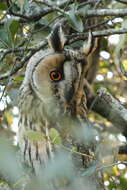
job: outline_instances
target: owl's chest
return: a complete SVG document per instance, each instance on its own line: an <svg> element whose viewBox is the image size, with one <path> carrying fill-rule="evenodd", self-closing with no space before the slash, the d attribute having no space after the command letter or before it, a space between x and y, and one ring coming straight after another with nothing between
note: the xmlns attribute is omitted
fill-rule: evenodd
<svg viewBox="0 0 127 190"><path fill-rule="evenodd" d="M29 98L29 110L27 110L25 106L25 102L23 106L22 104L22 109L24 108L25 112L21 111L22 112L20 117L19 124L19 145L25 162L30 166L37 172L40 165L46 166L48 160L54 157L54 149L55 145L54 143L54 139L58 137L61 141L61 145L70 143L72 146L72 142L75 142L75 139L81 126L78 117L72 114L74 110L74 106L77 106L75 101L73 105L70 104L71 108L65 108L63 112L59 105L60 104L54 104L54 102L49 103L49 101L46 105L46 102L42 104L43 103L39 101L41 100L37 100L32 97L30 102L30 96ZM76 141L76 147L77 145L77 139ZM26 100L28 104L28 100L26 99ZM80 103L79 106L80 108Z"/></svg>

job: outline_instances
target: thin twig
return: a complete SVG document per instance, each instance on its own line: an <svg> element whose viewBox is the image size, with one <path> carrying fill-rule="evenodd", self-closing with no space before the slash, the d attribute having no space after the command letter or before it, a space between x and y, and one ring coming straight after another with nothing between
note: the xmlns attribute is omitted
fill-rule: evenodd
<svg viewBox="0 0 127 190"><path fill-rule="evenodd" d="M45 8L47 9L41 8L41 10L37 13L32 15L26 16L28 15L21 15L23 14L13 12L10 8L9 11L10 11L9 13L14 16L20 17L20 21L23 22L32 22L37 21L48 14L55 11L58 12L59 12L64 16L66 14L64 10L63 12L63 9L65 5L65 3L61 3L58 7L58 5L53 6L55 5ZM81 10L78 10L74 13L88 18L92 17L107 16L115 16L119 17L122 16L126 16L127 14L127 9L107 9L93 10L89 10L85 11L80 9Z"/></svg>
<svg viewBox="0 0 127 190"><path fill-rule="evenodd" d="M96 168L96 171L98 171L112 167L120 164L124 164L127 165L127 161L121 161L119 162L114 163L107 165L103 165L102 167Z"/></svg>
<svg viewBox="0 0 127 190"><path fill-rule="evenodd" d="M106 24L110 21L112 21L116 18L115 17L113 18L107 19L103 21L92 25L85 28L84 31L87 31L92 29Z"/></svg>
<svg viewBox="0 0 127 190"><path fill-rule="evenodd" d="M78 8L81 8L89 4L94 4L98 2L98 0L89 0L89 1L81 3L80 3Z"/></svg>
<svg viewBox="0 0 127 190"><path fill-rule="evenodd" d="M11 75L10 75L10 71L8 74L8 72L0 76L0 80L7 78L9 75L11 76L16 73L17 71L23 67L26 61L28 61L28 60L33 54L41 49L43 49L47 44L47 40L42 41L39 45L38 45L28 48L27 49L27 50L31 50L30 51L26 57L21 60L20 64L16 65L16 66L13 71L12 73L11 71ZM118 29L110 29L101 31L93 32L93 37L100 37L107 36L115 34L120 34L127 33L127 28L120 28ZM78 34L73 34L69 36L67 36L68 41L66 42L69 44L70 44L76 41L81 40L85 40L87 38L88 34L89 33L76 33ZM7 54L11 52L16 52L26 49L26 47L24 48L20 47L20 48L13 49L5 51L4 53ZM4 54L3 56L0 60L4 60L2 59L6 56Z"/></svg>
<svg viewBox="0 0 127 190"><path fill-rule="evenodd" d="M101 37L117 34L122 34L127 33L127 28L120 28L118 29L110 29L99 31L92 32L93 37L97 38L95 37ZM75 33L77 34L73 34L69 36L67 36L68 42L69 44L79 40L85 40L87 38L88 34L89 33Z"/></svg>
<svg viewBox="0 0 127 190"><path fill-rule="evenodd" d="M63 144L62 146L63 148L73 153L77 154L81 156L87 157L93 160L95 160L95 157L90 155L79 152L76 151L64 146Z"/></svg>
<svg viewBox="0 0 127 190"><path fill-rule="evenodd" d="M101 10L97 9L99 10L88 10L84 12L83 10L80 10L75 13L77 14L88 18L93 17L97 17L104 16L102 17L109 16L115 16L119 17L123 16L127 16L127 9L99 9Z"/></svg>
<svg viewBox="0 0 127 190"><path fill-rule="evenodd" d="M40 9L42 10L38 11L38 13L31 15L27 16L29 15L25 15L18 13L17 13L11 10L13 9L11 9L10 8L9 13L14 16L19 17L20 17L20 22L28 22L26 23L31 22L37 21L39 20L43 17L50 13L55 11L59 12L63 15L65 15L65 12L61 9L64 7L65 3L64 1L64 3L60 3L60 5L58 6L56 5L52 6L46 3L48 5L49 5L46 9L42 8ZM71 1L70 2L71 4Z"/></svg>
<svg viewBox="0 0 127 190"><path fill-rule="evenodd" d="M0 98L0 102L1 102L3 97L5 93L7 88L10 81L11 72L12 72L16 64L16 59L12 66L10 73L10 75L8 75L5 87Z"/></svg>
<svg viewBox="0 0 127 190"><path fill-rule="evenodd" d="M125 0L115 0L120 3L127 4L127 1Z"/></svg>
<svg viewBox="0 0 127 190"><path fill-rule="evenodd" d="M19 64L15 64L17 65L13 68L14 69L2 75L0 75L0 80L2 80L8 78L8 77L13 75L18 72L22 67L23 69L24 64L28 61L33 54L32 50L31 52L27 53L29 54L23 58Z"/></svg>
<svg viewBox="0 0 127 190"><path fill-rule="evenodd" d="M2 49L1 48L0 53L4 53L3 54L0 58L0 62L4 59L7 54L14 52L15 53L16 52L27 51L31 51L32 53L33 54L41 49L43 49L47 44L47 40L42 41L39 45L36 45L32 47L27 47L27 49L25 45L25 47L19 47L12 49L8 49L6 50Z"/></svg>

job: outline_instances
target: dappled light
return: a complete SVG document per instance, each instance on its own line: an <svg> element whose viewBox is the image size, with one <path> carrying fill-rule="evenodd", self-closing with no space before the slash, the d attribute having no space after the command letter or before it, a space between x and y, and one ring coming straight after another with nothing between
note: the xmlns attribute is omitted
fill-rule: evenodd
<svg viewBox="0 0 127 190"><path fill-rule="evenodd" d="M127 73L127 4L126 0L88 0L84 1L62 0L1 0L0 3L0 190L99 190L127 190Z"/></svg>

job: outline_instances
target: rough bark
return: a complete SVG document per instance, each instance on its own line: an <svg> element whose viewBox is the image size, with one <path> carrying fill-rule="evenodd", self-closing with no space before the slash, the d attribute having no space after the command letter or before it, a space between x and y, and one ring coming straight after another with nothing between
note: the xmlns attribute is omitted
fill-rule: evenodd
<svg viewBox="0 0 127 190"><path fill-rule="evenodd" d="M120 102L120 101L115 98L104 88L100 88L97 93L96 99L95 97L91 99L91 100L93 99L94 101L94 102L92 106L92 110L96 112L100 115L107 119L108 120L116 127L122 132L126 130L127 126L127 110Z"/></svg>

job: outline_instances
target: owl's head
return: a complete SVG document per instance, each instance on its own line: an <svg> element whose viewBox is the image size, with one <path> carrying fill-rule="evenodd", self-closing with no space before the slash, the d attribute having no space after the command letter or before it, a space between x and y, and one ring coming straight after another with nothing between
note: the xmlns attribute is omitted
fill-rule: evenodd
<svg viewBox="0 0 127 190"><path fill-rule="evenodd" d="M83 52L79 51L81 52L70 50L65 49L65 44L66 40L62 27L57 25L49 36L48 38L48 42L50 47L46 52L42 51L39 52L34 55L30 60L27 67L25 78L25 83L29 84L35 96L46 104L49 104L53 102L60 105L61 108L64 108L64 105L69 105L72 100L77 90L79 90L79 86L81 86L80 81L82 77L83 71L83 69L86 64L86 58L85 58L88 53L90 46L85 49L85 47ZM89 34L89 37L88 41L90 41L91 36Z"/></svg>

